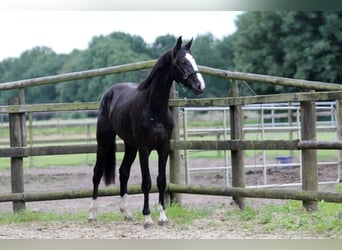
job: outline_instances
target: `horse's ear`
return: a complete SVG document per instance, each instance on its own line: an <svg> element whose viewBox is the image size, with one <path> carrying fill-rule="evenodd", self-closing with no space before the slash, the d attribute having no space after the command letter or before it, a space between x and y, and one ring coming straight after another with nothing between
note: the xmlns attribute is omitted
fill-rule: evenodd
<svg viewBox="0 0 342 250"><path fill-rule="evenodd" d="M172 50L171 52L172 59L173 61L176 56L177 52L181 49L182 41L182 36L180 36L177 41L176 45L175 46Z"/></svg>
<svg viewBox="0 0 342 250"><path fill-rule="evenodd" d="M182 43L182 36L180 36L177 41L175 48L174 47L175 51L176 51L180 50Z"/></svg>
<svg viewBox="0 0 342 250"><path fill-rule="evenodd" d="M186 47L189 51L192 45L193 39L194 38L191 38L191 40L185 45L185 49Z"/></svg>

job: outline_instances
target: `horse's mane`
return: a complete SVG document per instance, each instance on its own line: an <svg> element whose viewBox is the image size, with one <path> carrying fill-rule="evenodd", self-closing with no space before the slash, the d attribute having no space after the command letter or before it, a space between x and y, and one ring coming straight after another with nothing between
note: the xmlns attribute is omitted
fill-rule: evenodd
<svg viewBox="0 0 342 250"><path fill-rule="evenodd" d="M151 70L150 74L148 75L146 79L141 82L138 87L138 90L143 90L147 88L151 82L154 77L156 72L162 68L169 66L169 65L171 62L171 49L160 56L156 63Z"/></svg>

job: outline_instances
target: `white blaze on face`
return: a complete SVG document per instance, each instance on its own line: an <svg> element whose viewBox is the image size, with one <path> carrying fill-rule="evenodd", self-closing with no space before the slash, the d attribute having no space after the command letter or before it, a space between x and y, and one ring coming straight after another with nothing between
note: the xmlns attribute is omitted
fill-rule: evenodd
<svg viewBox="0 0 342 250"><path fill-rule="evenodd" d="M186 53L185 57L191 64L194 70L194 71L198 71L198 67L196 63L194 58L193 57L190 53ZM201 91L204 91L205 89L205 83L203 78L201 74L199 73L196 74L200 82L200 87Z"/></svg>

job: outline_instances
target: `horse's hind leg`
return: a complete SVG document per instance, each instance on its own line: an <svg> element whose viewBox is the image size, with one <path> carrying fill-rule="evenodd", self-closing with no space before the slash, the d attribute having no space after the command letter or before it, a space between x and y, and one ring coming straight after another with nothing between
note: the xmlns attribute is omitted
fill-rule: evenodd
<svg viewBox="0 0 342 250"><path fill-rule="evenodd" d="M97 203L98 191L98 187L102 177L103 173L103 170L99 165L97 161L94 168L93 183L93 191L92 200L89 209L89 213L88 222L94 222L96 221Z"/></svg>
<svg viewBox="0 0 342 250"><path fill-rule="evenodd" d="M124 158L122 162L119 170L120 176L120 193L121 199L120 210L124 215L126 220L133 220L133 217L130 212L128 208L127 201L127 185L130 174L131 167L136 157L137 151L137 149L127 144L125 144L125 151Z"/></svg>
<svg viewBox="0 0 342 250"><path fill-rule="evenodd" d="M88 221L91 222L96 221L97 204L98 192L98 188L103 174L105 174L105 178L106 182L114 180L115 168L115 143L114 145L115 136L112 131L111 132L107 125L106 129L100 128L98 124L97 139L97 156L96 163L94 168L93 181L93 191L92 200L89 209L89 214Z"/></svg>

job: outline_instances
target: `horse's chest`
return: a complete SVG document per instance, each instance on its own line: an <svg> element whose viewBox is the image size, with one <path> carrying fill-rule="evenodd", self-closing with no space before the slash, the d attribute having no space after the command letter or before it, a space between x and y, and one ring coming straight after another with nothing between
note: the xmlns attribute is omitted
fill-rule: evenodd
<svg viewBox="0 0 342 250"><path fill-rule="evenodd" d="M143 131L145 140L148 140L151 144L152 145L157 147L158 146L165 143L165 141L169 140L171 135L172 129L172 121L166 120L161 120L150 117L149 119L144 121L143 126Z"/></svg>
<svg viewBox="0 0 342 250"><path fill-rule="evenodd" d="M165 124L164 124L161 122L155 122L152 120L151 119L150 133L153 135L160 137L164 137L165 134L167 129L166 128Z"/></svg>

